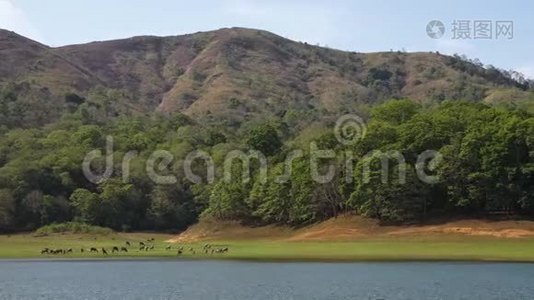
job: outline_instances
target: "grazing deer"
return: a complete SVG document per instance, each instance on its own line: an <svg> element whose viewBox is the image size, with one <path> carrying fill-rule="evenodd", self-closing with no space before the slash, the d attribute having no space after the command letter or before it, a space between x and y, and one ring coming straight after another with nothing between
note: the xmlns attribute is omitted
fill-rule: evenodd
<svg viewBox="0 0 534 300"><path fill-rule="evenodd" d="M121 247L121 249L120 250L124 252L128 252L127 248L125 247Z"/></svg>
<svg viewBox="0 0 534 300"><path fill-rule="evenodd" d="M91 247L90 250L90 252L94 252L98 253L98 249L93 247Z"/></svg>
<svg viewBox="0 0 534 300"><path fill-rule="evenodd" d="M52 254L63 254L63 250L61 249L53 249L49 252Z"/></svg>
<svg viewBox="0 0 534 300"><path fill-rule="evenodd" d="M107 255L108 255L108 252L104 249L106 248L102 248L102 250L101 248L102 254Z"/></svg>
<svg viewBox="0 0 534 300"><path fill-rule="evenodd" d="M119 252L119 248L115 246L112 248L112 253Z"/></svg>

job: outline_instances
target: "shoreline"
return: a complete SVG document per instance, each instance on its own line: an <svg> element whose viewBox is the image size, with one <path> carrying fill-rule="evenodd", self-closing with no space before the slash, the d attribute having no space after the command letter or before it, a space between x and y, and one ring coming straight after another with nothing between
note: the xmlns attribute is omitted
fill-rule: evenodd
<svg viewBox="0 0 534 300"><path fill-rule="evenodd" d="M191 242L168 242L173 236L169 234L145 233L116 233L108 236L89 234L76 234L54 235L43 237L35 237L29 234L21 234L9 236L0 236L0 262L101 262L124 261L221 261L289 263L309 262L314 263L407 262L450 262L473 263L534 263L534 238L508 238L473 236L454 234L438 234L394 236L380 236L356 239L349 241L295 241L273 237L269 239L213 239ZM41 250L46 248L55 249L73 249L72 253L55 255L51 254L40 254ZM125 252L113 253L109 250L116 247L127 248ZM149 250L143 249L140 245L144 243L151 245ZM228 253L221 253L213 250L228 248ZM88 248L97 248L99 253L90 253ZM107 249L109 255L103 255L101 249ZM182 249L181 255L177 254L178 249Z"/></svg>
<svg viewBox="0 0 534 300"><path fill-rule="evenodd" d="M89 257L85 258L80 257L50 258L39 258L35 257L21 258L4 258L0 257L0 263L7 263L12 262L16 263L65 262L139 262L170 261L204 262L213 261L225 262L226 261L260 263L470 263L479 264L491 263L506 264L510 263L515 264L534 264L534 260L526 260L482 258L387 258L373 257L359 258L312 258L297 258L289 257L285 258L253 257L219 257L215 258L203 257L187 257L165 256L132 256L130 257L97 257L93 258Z"/></svg>

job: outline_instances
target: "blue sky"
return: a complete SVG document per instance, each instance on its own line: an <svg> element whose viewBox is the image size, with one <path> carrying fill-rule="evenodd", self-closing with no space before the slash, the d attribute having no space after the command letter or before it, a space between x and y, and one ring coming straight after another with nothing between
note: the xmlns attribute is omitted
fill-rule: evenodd
<svg viewBox="0 0 534 300"><path fill-rule="evenodd" d="M373 0L351 1L281 1L229 0L207 1L176 1L100 0L84 1L62 0L0 0L0 28L9 29L52 46L128 37L138 35L175 35L235 26L264 29L295 40L346 50L365 52L405 49L409 51L438 51L449 54L457 53L480 59L484 63L507 69L515 69L534 79L534 1L481 1L393 1ZM513 39L495 38L484 40L452 38L452 24L454 20L491 20L495 31L495 21L514 21ZM445 35L439 39L432 39L426 35L426 26L430 20L441 20L445 26Z"/></svg>

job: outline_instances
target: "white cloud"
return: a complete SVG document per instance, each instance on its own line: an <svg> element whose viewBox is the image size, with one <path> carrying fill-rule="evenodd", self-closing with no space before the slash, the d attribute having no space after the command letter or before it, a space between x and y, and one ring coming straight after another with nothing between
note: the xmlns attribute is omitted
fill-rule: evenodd
<svg viewBox="0 0 534 300"><path fill-rule="evenodd" d="M41 36L38 31L34 28L24 12L18 7L10 0L0 0L0 28L10 30L27 37L35 40L42 41Z"/></svg>

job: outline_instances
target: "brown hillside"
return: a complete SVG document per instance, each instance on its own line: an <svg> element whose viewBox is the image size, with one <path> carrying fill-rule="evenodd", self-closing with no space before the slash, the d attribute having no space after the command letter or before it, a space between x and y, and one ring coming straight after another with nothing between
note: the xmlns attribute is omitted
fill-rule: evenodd
<svg viewBox="0 0 534 300"><path fill-rule="evenodd" d="M167 37L142 36L125 39L51 48L8 31L0 31L0 85L11 84L22 86L25 94L32 95L45 89L52 99L49 105L60 112L64 108L65 94L73 92L85 98L91 98L91 91L101 88L121 91L129 104L142 112L158 110L164 112L180 111L193 116L209 116L221 119L241 119L260 114L283 114L287 109L339 112L359 104L379 102L394 97L406 97L423 103L448 99L485 100L490 103L505 101L502 95L511 94L522 99L531 96L515 87L516 83L499 73L491 72L479 66L447 56L434 53L415 53L387 52L367 54L341 51L295 42L265 31L240 28L226 28L214 31ZM20 96L20 101L28 99Z"/></svg>
<svg viewBox="0 0 534 300"><path fill-rule="evenodd" d="M248 227L235 222L216 222L212 220L204 220L192 226L184 232L169 241L174 242L190 242L195 241L261 239L295 241L348 241L369 238L379 238L401 236L410 237L436 235L448 236L455 235L484 236L502 238L518 238L534 236L534 221L512 221L466 220L452 221L436 225L380 226L376 220L350 215L345 215L320 223L297 229L281 226Z"/></svg>

